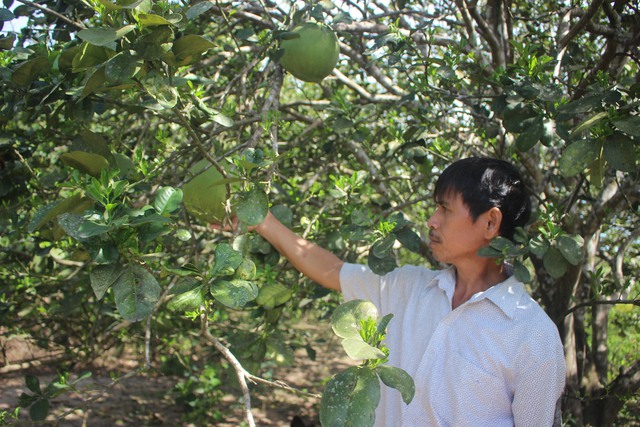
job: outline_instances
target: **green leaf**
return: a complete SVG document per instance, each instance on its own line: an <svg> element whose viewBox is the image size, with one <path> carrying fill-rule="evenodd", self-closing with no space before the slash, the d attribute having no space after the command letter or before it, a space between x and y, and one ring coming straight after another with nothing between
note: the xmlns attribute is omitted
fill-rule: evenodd
<svg viewBox="0 0 640 427"><path fill-rule="evenodd" d="M21 63L14 71L12 77L12 81L16 84L22 86L27 86L37 79L40 76L48 72L50 67L48 59L45 57L38 57Z"/></svg>
<svg viewBox="0 0 640 427"><path fill-rule="evenodd" d="M171 28L163 26L154 29L150 32L139 37L134 43L135 49L139 56L146 60L159 60L163 58L166 53L170 51L173 44L174 34Z"/></svg>
<svg viewBox="0 0 640 427"><path fill-rule="evenodd" d="M399 391L405 404L411 403L415 394L415 384L413 378L405 371L403 369L386 365L381 365L375 368L380 378L385 385Z"/></svg>
<svg viewBox="0 0 640 427"><path fill-rule="evenodd" d="M77 35L80 39L89 43L95 46L106 46L110 45L114 42L135 29L136 25L129 25L116 29L111 27L103 28L96 27L85 29L78 32Z"/></svg>
<svg viewBox="0 0 640 427"><path fill-rule="evenodd" d="M93 269L90 273L90 278L91 286L98 300L101 300L108 289L110 287L115 283L122 272L120 266L116 264L107 264L105 265L99 265L93 268Z"/></svg>
<svg viewBox="0 0 640 427"><path fill-rule="evenodd" d="M542 116L538 116L520 133L516 139L516 146L519 151L525 152L533 148L542 137L545 131L544 123L544 119Z"/></svg>
<svg viewBox="0 0 640 427"><path fill-rule="evenodd" d="M380 400L380 383L377 375L372 369L365 367L351 367L336 375L328 382L322 397L320 408L320 422L323 427L368 427L373 426L375 419L375 412Z"/></svg>
<svg viewBox="0 0 640 427"><path fill-rule="evenodd" d="M255 187L247 191L239 193L238 198L238 202L236 207L238 220L248 226L254 226L260 224L266 216L268 211L268 198L265 192L257 187Z"/></svg>
<svg viewBox="0 0 640 427"><path fill-rule="evenodd" d="M175 287L171 290L171 294L175 296L168 302L167 307L170 310L176 312L182 312L195 310L206 303L203 294L203 287L198 279L191 277L181 277L178 281Z"/></svg>
<svg viewBox="0 0 640 427"><path fill-rule="evenodd" d="M9 34L8 36L4 37L0 37L0 50L11 50L13 47L14 43L16 39L16 35L14 34Z"/></svg>
<svg viewBox="0 0 640 427"><path fill-rule="evenodd" d="M71 152L62 154L59 159L66 165L97 178L100 176L102 170L108 168L109 164L106 158L98 154L91 153L80 151L73 151Z"/></svg>
<svg viewBox="0 0 640 427"><path fill-rule="evenodd" d="M394 270L397 266L396 260L394 255L390 254L385 257L380 258L375 256L374 252L370 252L367 261L368 265L375 274L379 275L383 275Z"/></svg>
<svg viewBox="0 0 640 427"><path fill-rule="evenodd" d="M251 280L255 278L257 270L255 264L252 260L248 258L244 258L242 262L238 267L235 272L234 278L244 280Z"/></svg>
<svg viewBox="0 0 640 427"><path fill-rule="evenodd" d="M36 394L40 394L41 390L39 378L35 376L30 374L26 374L25 377L25 383L28 389L32 392Z"/></svg>
<svg viewBox="0 0 640 427"><path fill-rule="evenodd" d="M105 77L108 82L117 83L125 82L129 80L138 73L143 65L142 59L137 58L132 55L130 51L127 51L119 53L107 61L105 68Z"/></svg>
<svg viewBox="0 0 640 427"><path fill-rule="evenodd" d="M640 137L640 115L628 115L613 121L613 125L619 130L625 133L636 137Z"/></svg>
<svg viewBox="0 0 640 427"><path fill-rule="evenodd" d="M217 301L230 308L239 308L244 307L247 303L256 299L259 293L258 287L250 281L238 279L234 279L229 281L223 280L218 280L211 286L210 293Z"/></svg>
<svg viewBox="0 0 640 427"><path fill-rule="evenodd" d="M582 258L582 248L584 244L584 241L582 237L578 235L560 235L556 241L558 249L562 255L569 263L573 265L577 265L581 262Z"/></svg>
<svg viewBox="0 0 640 427"><path fill-rule="evenodd" d="M98 0L103 5L109 10L132 9L136 8L146 0L117 0L113 2L109 0Z"/></svg>
<svg viewBox="0 0 640 427"><path fill-rule="evenodd" d="M568 177L574 176L585 171L599 156L601 149L601 143L587 139L583 139L575 142L567 146L560 158L559 165L560 171L563 176Z"/></svg>
<svg viewBox="0 0 640 427"><path fill-rule="evenodd" d="M603 156L612 167L617 170L630 173L635 171L638 161L636 153L636 147L633 140L627 136L619 133L615 133L606 139L603 149Z"/></svg>
<svg viewBox="0 0 640 427"><path fill-rule="evenodd" d="M376 240L373 244L371 250L375 257L380 258L391 256L391 252L395 243L396 239L395 234L389 234Z"/></svg>
<svg viewBox="0 0 640 427"><path fill-rule="evenodd" d="M379 316L378 310L372 302L360 299L356 299L339 305L334 311L331 317L331 323L334 333L341 338L358 338L362 339L359 332L361 320L373 319L377 320Z"/></svg>
<svg viewBox="0 0 640 427"><path fill-rule="evenodd" d="M182 190L167 186L168 187L162 187L159 189L153 204L155 210L160 214L166 214L174 212L179 209L181 204L183 195Z"/></svg>
<svg viewBox="0 0 640 427"><path fill-rule="evenodd" d="M558 109L558 112L569 115L575 115L581 113L585 113L590 111L601 106L601 96L587 96L563 105Z"/></svg>
<svg viewBox="0 0 640 427"><path fill-rule="evenodd" d="M168 21L168 20L161 16L156 14L151 14L141 13L137 15L137 19L140 24L143 28L148 27L158 26L171 25L172 23Z"/></svg>
<svg viewBox="0 0 640 427"><path fill-rule="evenodd" d="M397 240L407 249L413 252L419 252L422 244L420 237L416 232L408 227L404 227L399 230L393 232L395 235Z"/></svg>
<svg viewBox="0 0 640 427"><path fill-rule="evenodd" d="M107 49L101 46L96 46L87 42L83 42L79 51L74 57L72 61L72 67L74 72L80 72L104 63L109 59L109 55L107 53Z"/></svg>
<svg viewBox="0 0 640 427"><path fill-rule="evenodd" d="M50 405L49 400L45 398L41 398L32 404L29 410L30 418L34 421L41 421L45 420L49 412Z"/></svg>
<svg viewBox="0 0 640 427"><path fill-rule="evenodd" d="M80 99L82 100L88 96L104 86L107 81L105 74L105 67L100 67L93 72L87 81L81 93Z"/></svg>
<svg viewBox="0 0 640 427"><path fill-rule="evenodd" d="M77 229L76 234L81 239L87 239L91 237L98 236L109 232L115 229L114 225L101 224L87 220L86 220L81 223Z"/></svg>
<svg viewBox="0 0 640 427"><path fill-rule="evenodd" d="M126 267L113 286L116 307L121 316L127 321L134 322L141 320L149 316L160 296L161 288L154 276L141 266L135 265L131 265Z"/></svg>
<svg viewBox="0 0 640 427"><path fill-rule="evenodd" d="M360 337L356 338L345 338L341 343L345 351L349 357L355 360L384 359L386 356L381 350L368 344Z"/></svg>
<svg viewBox="0 0 640 427"><path fill-rule="evenodd" d="M600 112L590 117L581 123L572 130L572 135L576 135L589 129L601 122L608 117L608 112Z"/></svg>
<svg viewBox="0 0 640 427"><path fill-rule="evenodd" d="M149 95L155 99L162 107L168 109L172 108L177 104L178 96L177 89L162 75L156 72L150 72L142 81L143 86Z"/></svg>
<svg viewBox="0 0 640 427"><path fill-rule="evenodd" d="M15 18L15 16L9 9L5 8L0 8L0 22L9 21Z"/></svg>
<svg viewBox="0 0 640 427"><path fill-rule="evenodd" d="M197 3L192 6L187 10L186 15L187 20L190 21L202 14L206 12L213 7L214 7L214 3L209 1L202 1L204 2Z"/></svg>
<svg viewBox="0 0 640 427"><path fill-rule="evenodd" d="M481 247L477 252L478 256L489 258L499 258L503 256L502 252L490 246L484 246L486 247Z"/></svg>
<svg viewBox="0 0 640 427"><path fill-rule="evenodd" d="M531 105L520 102L516 103L509 102L502 113L503 117L503 125L508 132L519 133L523 132L529 126L538 119L538 114Z"/></svg>
<svg viewBox="0 0 640 427"><path fill-rule="evenodd" d="M529 250L535 255L540 258L542 258L549 248L550 244L548 240L541 235L537 235L530 240L529 245Z"/></svg>
<svg viewBox="0 0 640 427"><path fill-rule="evenodd" d="M523 283L527 283L531 281L532 277L530 272L526 266L519 260L515 260L513 264L513 273L516 279Z"/></svg>
<svg viewBox="0 0 640 427"><path fill-rule="evenodd" d="M240 266L244 258L242 254L234 249L229 243L221 243L216 246L215 253L215 263L211 272L212 276L226 276L234 274L235 270Z"/></svg>
<svg viewBox="0 0 640 427"><path fill-rule="evenodd" d="M379 334L384 335L386 334L386 330L389 323L392 319L394 317L393 313L389 313L384 316L378 320L377 324L376 329Z"/></svg>
<svg viewBox="0 0 640 427"><path fill-rule="evenodd" d="M93 202L87 203L89 200L79 193L62 200L42 206L37 210L28 226L28 232L34 232L49 222L57 218L59 215L70 212L74 212L81 208L86 209Z"/></svg>
<svg viewBox="0 0 640 427"><path fill-rule="evenodd" d="M192 34L188 34L178 39L173 43L172 51L175 56L176 65L180 66L189 65L200 59L201 54L214 47L215 47L215 44L201 36Z"/></svg>
<svg viewBox="0 0 640 427"><path fill-rule="evenodd" d="M270 282L262 286L259 291L256 301L256 303L268 310L271 310L287 302L293 294L292 290L282 284L275 282Z"/></svg>
<svg viewBox="0 0 640 427"><path fill-rule="evenodd" d="M560 251L554 247L550 247L546 252L543 257L543 264L545 269L549 274L553 278L558 278L563 276L566 272L568 268L568 264L566 260L562 255Z"/></svg>

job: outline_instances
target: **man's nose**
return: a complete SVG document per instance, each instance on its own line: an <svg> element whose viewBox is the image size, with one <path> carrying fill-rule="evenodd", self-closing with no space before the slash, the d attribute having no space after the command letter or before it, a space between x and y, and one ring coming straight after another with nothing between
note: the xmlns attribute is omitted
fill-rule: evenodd
<svg viewBox="0 0 640 427"><path fill-rule="evenodd" d="M437 213L433 213L427 221L427 225L429 229L435 229L437 226L437 222L435 218L436 214Z"/></svg>

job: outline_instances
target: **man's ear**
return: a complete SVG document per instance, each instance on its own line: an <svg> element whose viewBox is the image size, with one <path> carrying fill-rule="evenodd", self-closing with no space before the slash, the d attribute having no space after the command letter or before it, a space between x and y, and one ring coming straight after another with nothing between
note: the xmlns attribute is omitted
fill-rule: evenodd
<svg viewBox="0 0 640 427"><path fill-rule="evenodd" d="M495 207L491 207L484 215L486 219L486 224L485 228L486 238L490 240L499 235L502 218L502 213L499 208Z"/></svg>

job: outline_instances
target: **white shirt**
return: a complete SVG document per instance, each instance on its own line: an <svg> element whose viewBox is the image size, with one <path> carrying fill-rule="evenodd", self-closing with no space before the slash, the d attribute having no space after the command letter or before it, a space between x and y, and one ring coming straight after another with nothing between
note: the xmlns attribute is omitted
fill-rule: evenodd
<svg viewBox="0 0 640 427"><path fill-rule="evenodd" d="M415 266L401 267L384 276L377 276L365 265L345 264L340 273L340 283L345 300L366 299L374 303L382 315L394 313L387 331L386 344L390 351L389 364L403 369L415 379L416 395L410 405L405 405L398 391L382 385L380 403L376 411L376 427L408 426L499 427L503 426L538 427L553 425L556 404L564 388L565 366L563 349L556 326L541 308L526 292L523 285L513 278L475 295L453 311L451 303L455 286L454 270L435 271Z"/></svg>

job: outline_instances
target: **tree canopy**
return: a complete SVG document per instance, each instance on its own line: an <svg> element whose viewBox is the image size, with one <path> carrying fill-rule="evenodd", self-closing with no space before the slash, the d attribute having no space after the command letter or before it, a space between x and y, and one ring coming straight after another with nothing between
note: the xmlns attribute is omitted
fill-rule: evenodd
<svg viewBox="0 0 640 427"><path fill-rule="evenodd" d="M563 401L563 418L573 425L613 425L633 418L640 387L639 270L640 28L638 5L632 1L469 0L271 1L40 0L4 0L0 13L0 235L0 330L5 337L25 333L41 346L61 348L74 359L94 360L109 348L135 344L145 349L141 364L147 371L176 360L189 365L190 349L197 345L234 365L240 383L259 374L264 360L291 360L295 348L306 348L313 354L313 337L295 335L287 326L308 313L326 317L340 299L299 276L266 241L246 230L271 210L286 225L350 261L366 263L381 274L401 264L418 263L437 267L423 242L435 178L450 161L475 154L511 160L521 170L534 197L534 220L511 241L497 238L483 254L507 259L560 329L569 373ZM282 67L283 44L298 37L291 30L308 20L325 24L337 35L340 53L334 71L318 82L304 82ZM236 213L241 226L235 233L215 228L183 207L184 189L203 160L221 174L228 219ZM33 397L24 401L36 418L48 415L44 402L54 397L32 386ZM195 188L207 195L211 188Z"/></svg>

